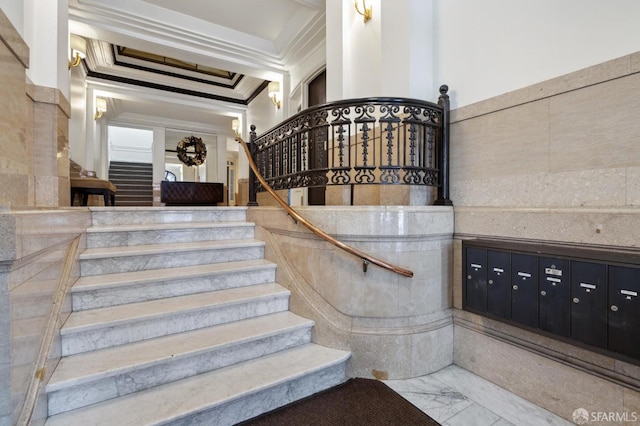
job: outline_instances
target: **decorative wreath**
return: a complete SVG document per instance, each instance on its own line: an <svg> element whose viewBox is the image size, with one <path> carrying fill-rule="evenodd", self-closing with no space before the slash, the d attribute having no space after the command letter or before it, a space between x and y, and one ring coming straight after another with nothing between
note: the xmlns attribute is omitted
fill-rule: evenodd
<svg viewBox="0 0 640 426"><path fill-rule="evenodd" d="M201 138L190 136L181 140L178 144L176 150L178 159L187 166L199 166L205 162L207 152L206 147ZM189 155L187 149L193 145L195 152L193 155Z"/></svg>

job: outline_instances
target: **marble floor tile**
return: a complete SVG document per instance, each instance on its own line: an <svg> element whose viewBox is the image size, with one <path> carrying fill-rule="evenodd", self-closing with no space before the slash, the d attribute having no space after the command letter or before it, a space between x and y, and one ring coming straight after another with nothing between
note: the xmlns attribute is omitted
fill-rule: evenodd
<svg viewBox="0 0 640 426"><path fill-rule="evenodd" d="M417 378L404 380L390 380L384 382L390 387L414 405L444 426L470 425L479 426L504 426L570 425L573 424L552 413L498 386L455 365L451 365L435 373Z"/></svg>
<svg viewBox="0 0 640 426"><path fill-rule="evenodd" d="M462 411L449 418L442 424L445 426L466 426L470 425L479 426L492 426L493 424L501 419L498 415L486 408L476 403L473 403Z"/></svg>

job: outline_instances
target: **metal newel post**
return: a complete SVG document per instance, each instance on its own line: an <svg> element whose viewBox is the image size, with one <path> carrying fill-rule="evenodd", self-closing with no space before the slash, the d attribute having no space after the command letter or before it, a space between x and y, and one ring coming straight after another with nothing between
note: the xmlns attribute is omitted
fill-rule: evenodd
<svg viewBox="0 0 640 426"><path fill-rule="evenodd" d="M443 109L442 122L442 131L441 146L439 152L440 180L438 188L438 196L434 204L439 205L452 206L453 204L449 197L449 119L450 101L447 93L449 89L447 85L442 85L439 90L440 92L438 103Z"/></svg>
<svg viewBox="0 0 640 426"><path fill-rule="evenodd" d="M256 176L252 168L250 166L249 171L249 186L248 190L249 194L248 202L247 206L258 206L255 187ZM256 130L256 126L252 124L250 127L250 136L248 146L249 146L252 158L257 162L255 158L255 144L254 142L257 136L255 130Z"/></svg>

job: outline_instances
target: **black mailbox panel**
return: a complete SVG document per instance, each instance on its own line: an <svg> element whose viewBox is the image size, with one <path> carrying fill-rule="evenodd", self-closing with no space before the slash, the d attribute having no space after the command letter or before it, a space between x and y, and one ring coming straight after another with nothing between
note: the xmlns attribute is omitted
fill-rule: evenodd
<svg viewBox="0 0 640 426"><path fill-rule="evenodd" d="M586 262L572 261L571 280L571 338L593 346L607 348L607 294L606 265Z"/></svg>
<svg viewBox="0 0 640 426"><path fill-rule="evenodd" d="M608 290L609 296L609 310L608 314L609 326L609 349L635 358L640 358L640 297L640 268L635 268L615 266L609 266Z"/></svg>
<svg viewBox="0 0 640 426"><path fill-rule="evenodd" d="M467 307L481 311L487 311L487 269L486 265L487 255L487 250L468 247L466 251L465 303Z"/></svg>
<svg viewBox="0 0 640 426"><path fill-rule="evenodd" d="M536 256L520 254L512 254L511 259L511 281L512 285L511 298L511 315L513 320L525 325L536 327L538 326L538 287L537 258Z"/></svg>
<svg viewBox="0 0 640 426"><path fill-rule="evenodd" d="M510 256L509 252L487 251L487 289L488 293L487 298L487 311L491 314L507 319L511 319L511 279Z"/></svg>
<svg viewBox="0 0 640 426"><path fill-rule="evenodd" d="M538 259L539 265L539 329L566 337L570 337L570 262L567 260L541 257Z"/></svg>
<svg viewBox="0 0 640 426"><path fill-rule="evenodd" d="M525 326L529 329L558 337L575 344L588 345L593 349L619 359L640 365L640 251L583 249L560 244L553 244L491 240L474 240L469 243L463 242L463 251L465 259L463 288L464 296L464 307L483 315L517 326Z"/></svg>

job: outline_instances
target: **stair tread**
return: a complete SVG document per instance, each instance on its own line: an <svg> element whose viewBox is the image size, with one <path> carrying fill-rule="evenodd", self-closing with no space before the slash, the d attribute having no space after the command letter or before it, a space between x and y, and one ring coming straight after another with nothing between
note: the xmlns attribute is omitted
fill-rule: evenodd
<svg viewBox="0 0 640 426"><path fill-rule="evenodd" d="M206 276L221 273L238 272L268 268L276 268L275 263L262 259L256 259L254 260L248 260L182 267L151 270L144 270L138 271L80 277L74 284L71 289L72 293L108 288L114 288L127 286L133 284L142 284L161 280L174 279L181 279L187 276L193 277Z"/></svg>
<svg viewBox="0 0 640 426"><path fill-rule="evenodd" d="M181 243L126 246L91 248L87 249L79 256L81 260L106 258L111 257L119 257L151 254L185 252L196 251L209 249L238 248L264 246L264 242L254 239L241 239L239 240L200 241Z"/></svg>
<svg viewBox="0 0 640 426"><path fill-rule="evenodd" d="M350 355L348 352L324 347L312 344L302 346L263 357L159 386L54 416L47 420L46 425L51 426L61 425L70 426L77 425L110 426L116 424L148 425L163 424L177 420L192 413L221 405L303 376L347 361Z"/></svg>
<svg viewBox="0 0 640 426"><path fill-rule="evenodd" d="M181 230L185 229L189 230L194 229L225 228L236 227L254 227L254 224L246 221L227 221L223 222L204 222L196 223L192 222L172 223L159 223L141 224L101 226L93 226L87 229L87 233L104 233L121 232L142 231L165 230Z"/></svg>
<svg viewBox="0 0 640 426"><path fill-rule="evenodd" d="M222 211L220 212L229 211L246 211L250 208L246 206L165 206L143 207L136 207L122 208L106 206L91 206L88 210L99 212L108 212L118 214L125 212L135 212L140 213L144 212L155 213L165 213L169 212L180 213L184 213L188 214L194 211Z"/></svg>
<svg viewBox="0 0 640 426"><path fill-rule="evenodd" d="M125 373L154 364L164 363L168 360L176 360L182 357L255 339L295 329L312 327L314 322L287 311L234 322L142 341L63 357L54 372L47 386L47 393Z"/></svg>
<svg viewBox="0 0 640 426"><path fill-rule="evenodd" d="M65 335L108 327L113 327L120 324L160 318L182 312L196 311L217 306L224 306L236 304L245 301L265 298L282 297L290 295L290 291L276 283L269 283L235 288L168 298L86 310L71 313L61 330L61 335Z"/></svg>

